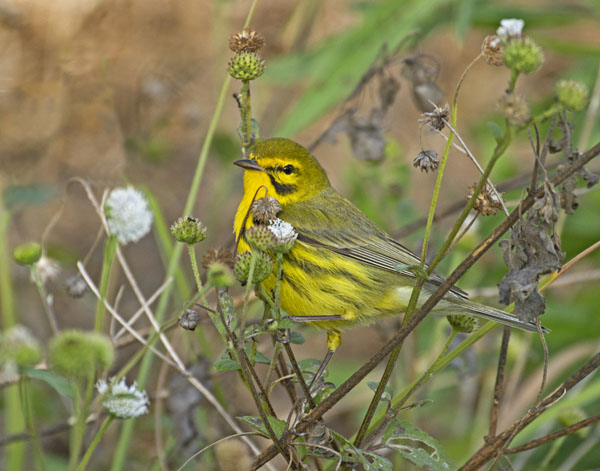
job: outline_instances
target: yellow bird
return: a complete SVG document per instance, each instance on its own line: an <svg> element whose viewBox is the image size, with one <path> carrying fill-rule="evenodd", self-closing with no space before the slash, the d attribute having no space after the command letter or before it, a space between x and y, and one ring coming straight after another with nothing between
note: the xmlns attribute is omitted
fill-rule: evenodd
<svg viewBox="0 0 600 471"><path fill-rule="evenodd" d="M419 257L389 236L347 199L336 192L318 161L302 146L287 138L258 139L248 159L233 162L244 169L244 193L235 217L234 230L240 253L251 249L242 235L253 223L252 215L248 215L253 199L269 195L276 198L283 209L277 216L292 225L298 235L297 241L283 259L283 276L281 282L281 306L293 319L306 321L319 328L326 330L328 353L322 365L321 372L341 342L341 331L354 326L371 323L381 318L396 315L406 311L416 277L407 267L420 264ZM433 309L433 313L447 315L473 315L529 331L536 331L535 323L522 321L504 311L468 300L466 293L454 287ZM418 305L422 304L444 279L435 274L424 284ZM268 293L275 287L276 278L274 273L262 283Z"/></svg>

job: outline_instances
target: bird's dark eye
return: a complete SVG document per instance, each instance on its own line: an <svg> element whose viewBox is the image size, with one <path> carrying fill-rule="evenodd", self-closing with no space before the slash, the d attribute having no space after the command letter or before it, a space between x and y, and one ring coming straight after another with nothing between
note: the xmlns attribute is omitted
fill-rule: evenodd
<svg viewBox="0 0 600 471"><path fill-rule="evenodd" d="M281 170L287 175L288 175L292 174L295 170L295 168L291 165L287 165Z"/></svg>

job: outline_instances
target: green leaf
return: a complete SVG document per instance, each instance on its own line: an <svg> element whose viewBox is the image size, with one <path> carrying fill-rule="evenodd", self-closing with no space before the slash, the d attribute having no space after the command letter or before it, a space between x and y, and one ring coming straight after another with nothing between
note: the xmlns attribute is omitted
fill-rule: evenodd
<svg viewBox="0 0 600 471"><path fill-rule="evenodd" d="M290 342L294 344L301 344L305 343L305 339L303 335L299 332L295 331L291 331L293 332L290 332Z"/></svg>
<svg viewBox="0 0 600 471"><path fill-rule="evenodd" d="M260 351L256 351L254 354L254 362L257 363L266 364L270 364L271 360L262 353ZM251 352L251 346L247 346L243 348L245 349L244 350L249 359L250 358Z"/></svg>
<svg viewBox="0 0 600 471"><path fill-rule="evenodd" d="M475 0L460 0L457 5L456 24L455 28L457 34L461 40L463 40L472 22L473 13Z"/></svg>
<svg viewBox="0 0 600 471"><path fill-rule="evenodd" d="M492 121L487 121L487 125L490 130L496 141L496 142L500 142L503 138L504 134L501 128L496 123Z"/></svg>
<svg viewBox="0 0 600 471"><path fill-rule="evenodd" d="M349 463L359 463L365 471L393 471L392 463L386 458L373 452L361 449L354 446L354 444L338 433L330 429L331 433L340 444L340 451L342 454L343 461Z"/></svg>
<svg viewBox="0 0 600 471"><path fill-rule="evenodd" d="M216 361L213 366L216 371L229 371L240 370L241 366L239 362L234 360L230 358L223 358Z"/></svg>
<svg viewBox="0 0 600 471"><path fill-rule="evenodd" d="M49 385L61 395L72 398L74 393L70 382L63 377L58 375L51 371L32 368L27 368L22 372L28 377L46 382Z"/></svg>
<svg viewBox="0 0 600 471"><path fill-rule="evenodd" d="M46 185L38 184L33 184L29 185L17 185L9 186L4 190L3 197L4 204L7 209L36 206L49 202L56 197L57 192L55 188Z"/></svg>
<svg viewBox="0 0 600 471"><path fill-rule="evenodd" d="M408 422L395 420L389 424L383 437L382 443L387 447L397 452L414 464L420 469L427 469L433 471L452 471L456 469L449 459L445 451L437 440Z"/></svg>
<svg viewBox="0 0 600 471"><path fill-rule="evenodd" d="M239 420L245 423L256 430L262 434L267 438L270 438L269 434L267 430L261 417L253 416L243 416L239 417L235 417ZM281 438L285 430L286 426L286 422L271 416L267 416L270 426L274 433L277 438Z"/></svg>
<svg viewBox="0 0 600 471"><path fill-rule="evenodd" d="M292 328L296 327L300 324L288 318L284 318L279 321L279 323L278 328L283 329Z"/></svg>

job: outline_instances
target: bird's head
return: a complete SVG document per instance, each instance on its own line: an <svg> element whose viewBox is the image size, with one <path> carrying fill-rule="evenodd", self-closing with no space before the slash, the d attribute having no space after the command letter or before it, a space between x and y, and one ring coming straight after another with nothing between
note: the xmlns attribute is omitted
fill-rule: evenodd
<svg viewBox="0 0 600 471"><path fill-rule="evenodd" d="M318 162L305 148L291 140L283 138L257 139L248 159L233 162L237 165L245 169L244 180L244 193L254 195L261 186L267 187L268 195L276 198L283 207L287 204L306 200L320 193L331 185L324 170ZM265 196L259 192L258 197Z"/></svg>

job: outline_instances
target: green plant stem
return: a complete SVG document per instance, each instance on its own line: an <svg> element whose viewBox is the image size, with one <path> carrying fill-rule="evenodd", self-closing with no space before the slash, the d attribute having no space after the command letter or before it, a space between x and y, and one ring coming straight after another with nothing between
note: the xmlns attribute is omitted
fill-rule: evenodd
<svg viewBox="0 0 600 471"><path fill-rule="evenodd" d="M84 471L94 451L108 427L113 420L113 416L109 415L104 422L98 431L91 443L77 468L77 471Z"/></svg>
<svg viewBox="0 0 600 471"><path fill-rule="evenodd" d="M269 394L271 385L273 378L273 376L278 359L282 349L282 345L275 337L275 344L273 354L268 369L265 379L264 384L265 389Z"/></svg>
<svg viewBox="0 0 600 471"><path fill-rule="evenodd" d="M251 258L248 276L245 289L242 311L240 318L240 339L242 348L245 342L244 335L248 311L250 294L252 290L254 273L256 265L257 257L258 257L257 253L254 249L251 253Z"/></svg>
<svg viewBox="0 0 600 471"><path fill-rule="evenodd" d="M43 451L37 427L35 426L34 413L32 406L31 395L31 390L30 383L26 376L21 375L19 382L21 397L21 402L23 405L23 411L26 418L27 426L32 440L34 455L34 461L38 470L45 471L46 469L46 465Z"/></svg>
<svg viewBox="0 0 600 471"><path fill-rule="evenodd" d="M200 298L205 305L208 305L204 292L202 283L200 277L197 261L195 253L195 249L193 244L186 244L187 246L191 264L198 292L202 294Z"/></svg>
<svg viewBox="0 0 600 471"><path fill-rule="evenodd" d="M83 440L83 436L85 432L85 418L82 419L83 400L81 392L81 387L79 383L80 382L72 381L74 396L74 415L76 420L75 423L71 429L69 448L69 463L68 467L69 471L74 471L79 460L79 456L82 446Z"/></svg>
<svg viewBox="0 0 600 471"><path fill-rule="evenodd" d="M549 466L551 461L556 455L566 439L566 436L564 436L554 441L553 441L549 451L545 455L542 461L539 466L540 471L547 471L551 468Z"/></svg>
<svg viewBox="0 0 600 471"><path fill-rule="evenodd" d="M202 146L185 205L182 214L192 214L197 198L207 161L209 152L218 123L220 119L232 78L227 75L221 87L215 108ZM122 471L136 421L127 421L123 424L113 457L110 471ZM137 379L137 383L141 389L145 387L152 365L153 355L148 352L141 363ZM159 300L155 315L158 322L162 321L167 310L173 285L169 285L165 289ZM176 244L168 264L165 280L171 277L176 273L183 248L180 244ZM248 26L255 10L258 0L253 0L245 22L244 27Z"/></svg>
<svg viewBox="0 0 600 471"><path fill-rule="evenodd" d="M444 368L464 352L475 343L482 338L494 328L499 325L492 321L486 321L478 330L474 332L448 353L445 353L453 338L449 338L442 352L422 376L416 379L397 395L393 398L392 402L391 411L399 410L407 401L416 390L425 384L432 377ZM377 434L381 427L381 425L386 418L385 414L379 414L374 420L372 427L368 431L368 437Z"/></svg>
<svg viewBox="0 0 600 471"><path fill-rule="evenodd" d="M2 330L6 330L18 323L14 303L9 248L7 237L8 228L13 214L5 208L2 199L2 194L0 191L0 303L2 326ZM22 433L27 429L22 409L18 385L12 384L6 386L3 391L4 407L5 412L4 429L6 436ZM16 442L10 444L5 448L4 459L5 469L18 471L22 469L25 450L25 443Z"/></svg>
<svg viewBox="0 0 600 471"><path fill-rule="evenodd" d="M47 294L43 283L40 276L36 264L31 264L30 268L33 279L41 299L44 310L49 324L54 335L58 334L58 328L54 314L48 302Z"/></svg>
<svg viewBox="0 0 600 471"><path fill-rule="evenodd" d="M100 280L99 289L100 296L98 299L96 309L94 329L97 332L101 332L103 328L105 307L104 303L108 289L111 269L115 256L118 244L118 240L115 235L110 235L107 239L105 243L103 258L103 263Z"/></svg>

